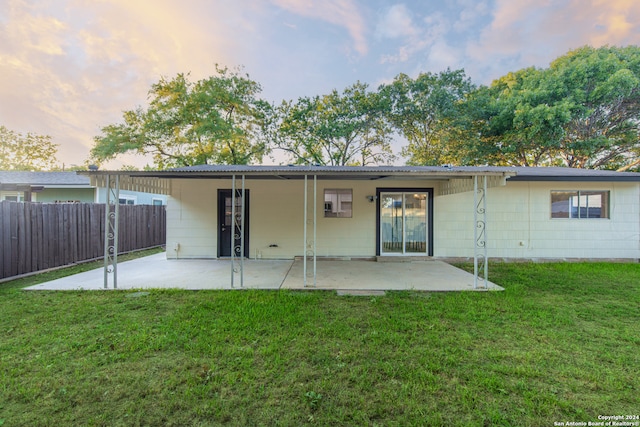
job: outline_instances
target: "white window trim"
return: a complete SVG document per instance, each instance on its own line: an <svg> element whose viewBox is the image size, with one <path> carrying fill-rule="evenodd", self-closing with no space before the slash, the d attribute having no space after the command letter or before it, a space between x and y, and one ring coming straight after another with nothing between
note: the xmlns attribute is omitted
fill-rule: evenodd
<svg viewBox="0 0 640 427"><path fill-rule="evenodd" d="M323 210L325 218L353 218L353 188L325 188L323 192ZM334 201L333 200L329 201L326 200L327 194L327 193L331 192L335 192L333 193L336 197L336 206L333 205ZM347 191L350 195L352 200L346 201L341 200L340 194L347 194ZM348 203L349 209L347 210L343 209L343 203ZM345 212L349 212L349 215L339 215ZM336 215L327 215L328 212L335 214ZM328 205L331 210L330 212L327 208Z"/></svg>
<svg viewBox="0 0 640 427"><path fill-rule="evenodd" d="M551 201L550 206L551 211L550 214L550 219L555 221L556 220L580 220L578 221L595 220L597 221L602 220L611 220L611 190L595 190L591 189L583 190L567 189L565 190L550 190L550 197ZM554 217L553 214L553 201L552 203L554 193L577 193L578 200L582 197L582 193L601 193L606 194L606 200L602 203L606 208L606 215L604 218L602 215L602 205L601 208L601 217L583 217L579 216L575 217L569 217L565 218L561 217ZM580 209L580 206L577 208Z"/></svg>
<svg viewBox="0 0 640 427"><path fill-rule="evenodd" d="M2 200L7 200L7 197L16 197L16 201L18 202L22 202L23 200L23 194L19 192L17 192L15 193L4 194L2 197Z"/></svg>
<svg viewBox="0 0 640 427"><path fill-rule="evenodd" d="M125 200L125 203L123 204L130 205L136 205L137 203L137 196L127 195L120 194L119 196L119 200ZM133 201L133 203L128 203L128 201Z"/></svg>

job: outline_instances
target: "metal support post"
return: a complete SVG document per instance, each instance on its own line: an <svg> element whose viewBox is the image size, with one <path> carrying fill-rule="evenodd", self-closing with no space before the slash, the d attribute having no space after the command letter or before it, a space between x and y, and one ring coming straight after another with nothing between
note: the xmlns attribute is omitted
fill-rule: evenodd
<svg viewBox="0 0 640 427"><path fill-rule="evenodd" d="M305 173L304 178L304 189L303 196L304 200L303 213L303 284L305 288L307 285L307 176Z"/></svg>
<svg viewBox="0 0 640 427"><path fill-rule="evenodd" d="M113 288L117 290L117 268L118 246L119 222L119 175L112 176L108 174L106 177L105 223L104 232L104 288L107 289L109 281L109 274L113 272Z"/></svg>
<svg viewBox="0 0 640 427"><path fill-rule="evenodd" d="M245 243L245 236L244 232L245 228L245 174L241 175L241 187L239 195L236 188L236 176L235 173L232 177L231 217L232 216L231 224L232 228L231 233L231 287L234 288L235 284L235 274L240 273L240 287L244 287L244 265ZM240 200L239 206L236 206L238 196ZM241 210L237 213L237 208ZM239 245L235 242L240 241Z"/></svg>
<svg viewBox="0 0 640 427"><path fill-rule="evenodd" d="M235 182L236 184L235 173L232 177L232 184L231 207L231 231L230 246L231 268L231 288L235 287L234 286L235 272L235 230L236 220L235 222L236 214L236 195Z"/></svg>
<svg viewBox="0 0 640 427"><path fill-rule="evenodd" d="M474 289L483 288L488 289L488 270L487 239L487 232L486 228L487 222L486 214L487 210L487 177L482 175L482 187L479 186L477 174L474 178L474 239L475 243L474 252ZM480 277L480 270L482 270L482 277Z"/></svg>
<svg viewBox="0 0 640 427"><path fill-rule="evenodd" d="M240 265L241 287L245 286L244 285L244 275L245 241L245 205L246 201L245 196L245 176L243 173L242 177L241 198L241 213L240 234L240 238L241 242L240 247Z"/></svg>
<svg viewBox="0 0 640 427"><path fill-rule="evenodd" d="M308 176L304 174L304 190L303 229L303 266L304 286L307 287L307 268L308 258L312 256L313 264L313 286L317 286L317 258L316 254L317 224L317 175L313 175L313 201L312 205L313 213L312 217L313 225L313 241L308 241L308 204Z"/></svg>
<svg viewBox="0 0 640 427"><path fill-rule="evenodd" d="M317 253L316 249L317 235L317 175L314 175L313 184L313 270L314 288L317 284Z"/></svg>

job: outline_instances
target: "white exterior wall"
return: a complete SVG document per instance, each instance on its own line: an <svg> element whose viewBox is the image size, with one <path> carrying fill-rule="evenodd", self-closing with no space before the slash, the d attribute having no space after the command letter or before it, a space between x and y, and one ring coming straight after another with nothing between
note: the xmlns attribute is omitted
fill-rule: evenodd
<svg viewBox="0 0 640 427"><path fill-rule="evenodd" d="M487 242L489 257L502 258L640 258L640 185L635 183L523 182L508 182L507 186L488 189ZM376 188L434 188L434 257L474 257L473 192L438 197L438 181L337 181L317 180L317 256L371 257L376 255L376 204L368 201L367 196L376 195ZM246 179L245 188L250 191L249 236L249 254L251 258L289 259L303 254L303 180L254 180ZM167 258L217 258L218 234L217 190L231 188L231 180L180 180L172 182L172 193L167 206ZM550 190L610 190L610 219L551 219ZM325 189L353 189L353 218L323 218ZM313 239L311 198L313 193L312 176L309 180L308 241Z"/></svg>
<svg viewBox="0 0 640 427"><path fill-rule="evenodd" d="M316 254L320 256L347 257L371 257L376 255L376 203L367 200L367 196L376 195L376 187L408 187L433 188L438 183L422 181L417 182L395 181L348 181L317 180L317 239ZM303 201L304 187L303 180L247 180L244 187L249 191L249 254L251 258L289 259L303 254ZM231 189L231 180L195 180L175 179L172 184L172 194L167 203L167 258L217 258L218 220L217 201L218 189ZM329 189L353 189L352 218L324 218L324 188ZM308 242L313 240L312 208L313 178L308 178ZM179 251L175 251L175 244L179 244Z"/></svg>
<svg viewBox="0 0 640 427"><path fill-rule="evenodd" d="M487 199L487 245L489 257L538 259L543 258L615 258L640 259L640 187L637 183L563 182L508 182L507 186L489 189ZM472 193L463 193L458 195L435 197L435 256L446 257L473 257L474 240ZM610 219L551 219L551 190L599 190L610 191Z"/></svg>
<svg viewBox="0 0 640 427"><path fill-rule="evenodd" d="M168 198L166 211L167 231L166 241L167 245L167 258L217 258L217 235L216 231L217 223L216 213L217 206L216 193L213 181L197 180L173 180L172 187L172 195Z"/></svg>

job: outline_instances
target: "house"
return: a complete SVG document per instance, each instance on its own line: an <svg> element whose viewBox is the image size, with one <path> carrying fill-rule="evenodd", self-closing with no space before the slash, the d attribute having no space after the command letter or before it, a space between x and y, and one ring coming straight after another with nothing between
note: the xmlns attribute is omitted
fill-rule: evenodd
<svg viewBox="0 0 640 427"><path fill-rule="evenodd" d="M112 177L118 175L120 189L140 188L167 194L167 258L222 258L291 259L295 257L383 258L396 257L472 258L481 264L488 258L513 259L610 259L636 261L640 259L640 173L560 168L494 167L448 167L388 166L364 167L318 166L245 166L205 165L164 171L80 172L91 177L93 186L113 186Z"/></svg>
<svg viewBox="0 0 640 427"><path fill-rule="evenodd" d="M76 174L76 172L41 172L19 171L0 171L0 200L45 202L52 203L74 203L78 202L93 203L104 203L106 199L105 189L97 187L91 185L89 177ZM167 195L155 194L133 191L122 191L119 198L120 204L137 204L162 205L166 204Z"/></svg>

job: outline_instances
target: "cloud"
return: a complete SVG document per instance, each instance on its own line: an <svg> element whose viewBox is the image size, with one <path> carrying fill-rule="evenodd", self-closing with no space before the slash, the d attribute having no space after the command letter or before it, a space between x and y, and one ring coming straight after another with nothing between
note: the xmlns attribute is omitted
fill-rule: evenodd
<svg viewBox="0 0 640 427"><path fill-rule="evenodd" d="M457 69L461 67L461 52L456 48L447 43L445 40L441 39L436 41L430 48L428 58L428 62L431 69L441 71L448 68Z"/></svg>
<svg viewBox="0 0 640 427"><path fill-rule="evenodd" d="M478 40L468 44L467 51L472 70L486 83L504 74L505 69L512 71L530 66L546 67L554 58L562 55L568 51L588 44L597 47L607 44L618 45L640 44L640 2L633 0L569 0L561 2L546 0L497 0L493 10L491 23L481 31Z"/></svg>
<svg viewBox="0 0 640 427"><path fill-rule="evenodd" d="M458 0L458 4L461 8L461 9L458 15L458 19L454 22L453 27L456 31L461 32L468 31L474 28L477 22L489 13L490 9L486 1L468 0Z"/></svg>
<svg viewBox="0 0 640 427"><path fill-rule="evenodd" d="M192 78L201 78L213 73L215 63L234 66L232 54L245 39L253 34L252 27L225 5L210 6L208 0L190 0L192 8L177 8L171 0L111 0L107 2L72 0L54 2L40 1L6 0L0 8L0 116L3 124L19 132L32 132L51 135L60 146L59 159L69 159L67 163L81 163L87 156L100 127L120 120L122 111L145 103L150 84L165 76L192 71ZM233 31L241 35L235 38L225 37ZM233 20L227 14L237 17Z"/></svg>
<svg viewBox="0 0 640 427"><path fill-rule="evenodd" d="M417 35L420 31L420 29L416 27L413 21L412 15L404 4L397 4L390 7L386 13L381 16L376 28L376 33L379 37L388 38L411 37Z"/></svg>
<svg viewBox="0 0 640 427"><path fill-rule="evenodd" d="M263 94L273 101L318 93L359 80L365 82L385 81L398 73L415 73L462 67L479 84L527 66L547 66L552 59L584 44L640 45L640 3L636 0L450 0L443 2L413 2L398 0L243 0L239 2L195 0L0 0L0 123L16 131L48 134L61 146L59 156L68 163L81 163L88 155L94 137L104 125L120 121L122 111L146 104L148 88L162 76L171 77L180 72L190 72L193 81L212 75L216 63L230 67L245 65L254 79L265 85ZM331 37L337 33L353 55L338 55Z"/></svg>
<svg viewBox="0 0 640 427"><path fill-rule="evenodd" d="M408 9L402 4L392 6L380 17L376 29L376 33L380 38L393 39L401 39L400 44L392 54L381 54L380 63L391 63L406 62L412 59L415 55L425 52L437 42L441 41L448 31L449 23L448 19L440 12L431 13L417 23Z"/></svg>
<svg viewBox="0 0 640 427"><path fill-rule="evenodd" d="M343 27L348 31L354 43L355 50L361 55L366 55L368 51L368 47L366 35L367 28L365 20L357 6L352 0L328 0L320 1L298 0L272 0L272 3L283 9L301 16L317 19L336 25Z"/></svg>

